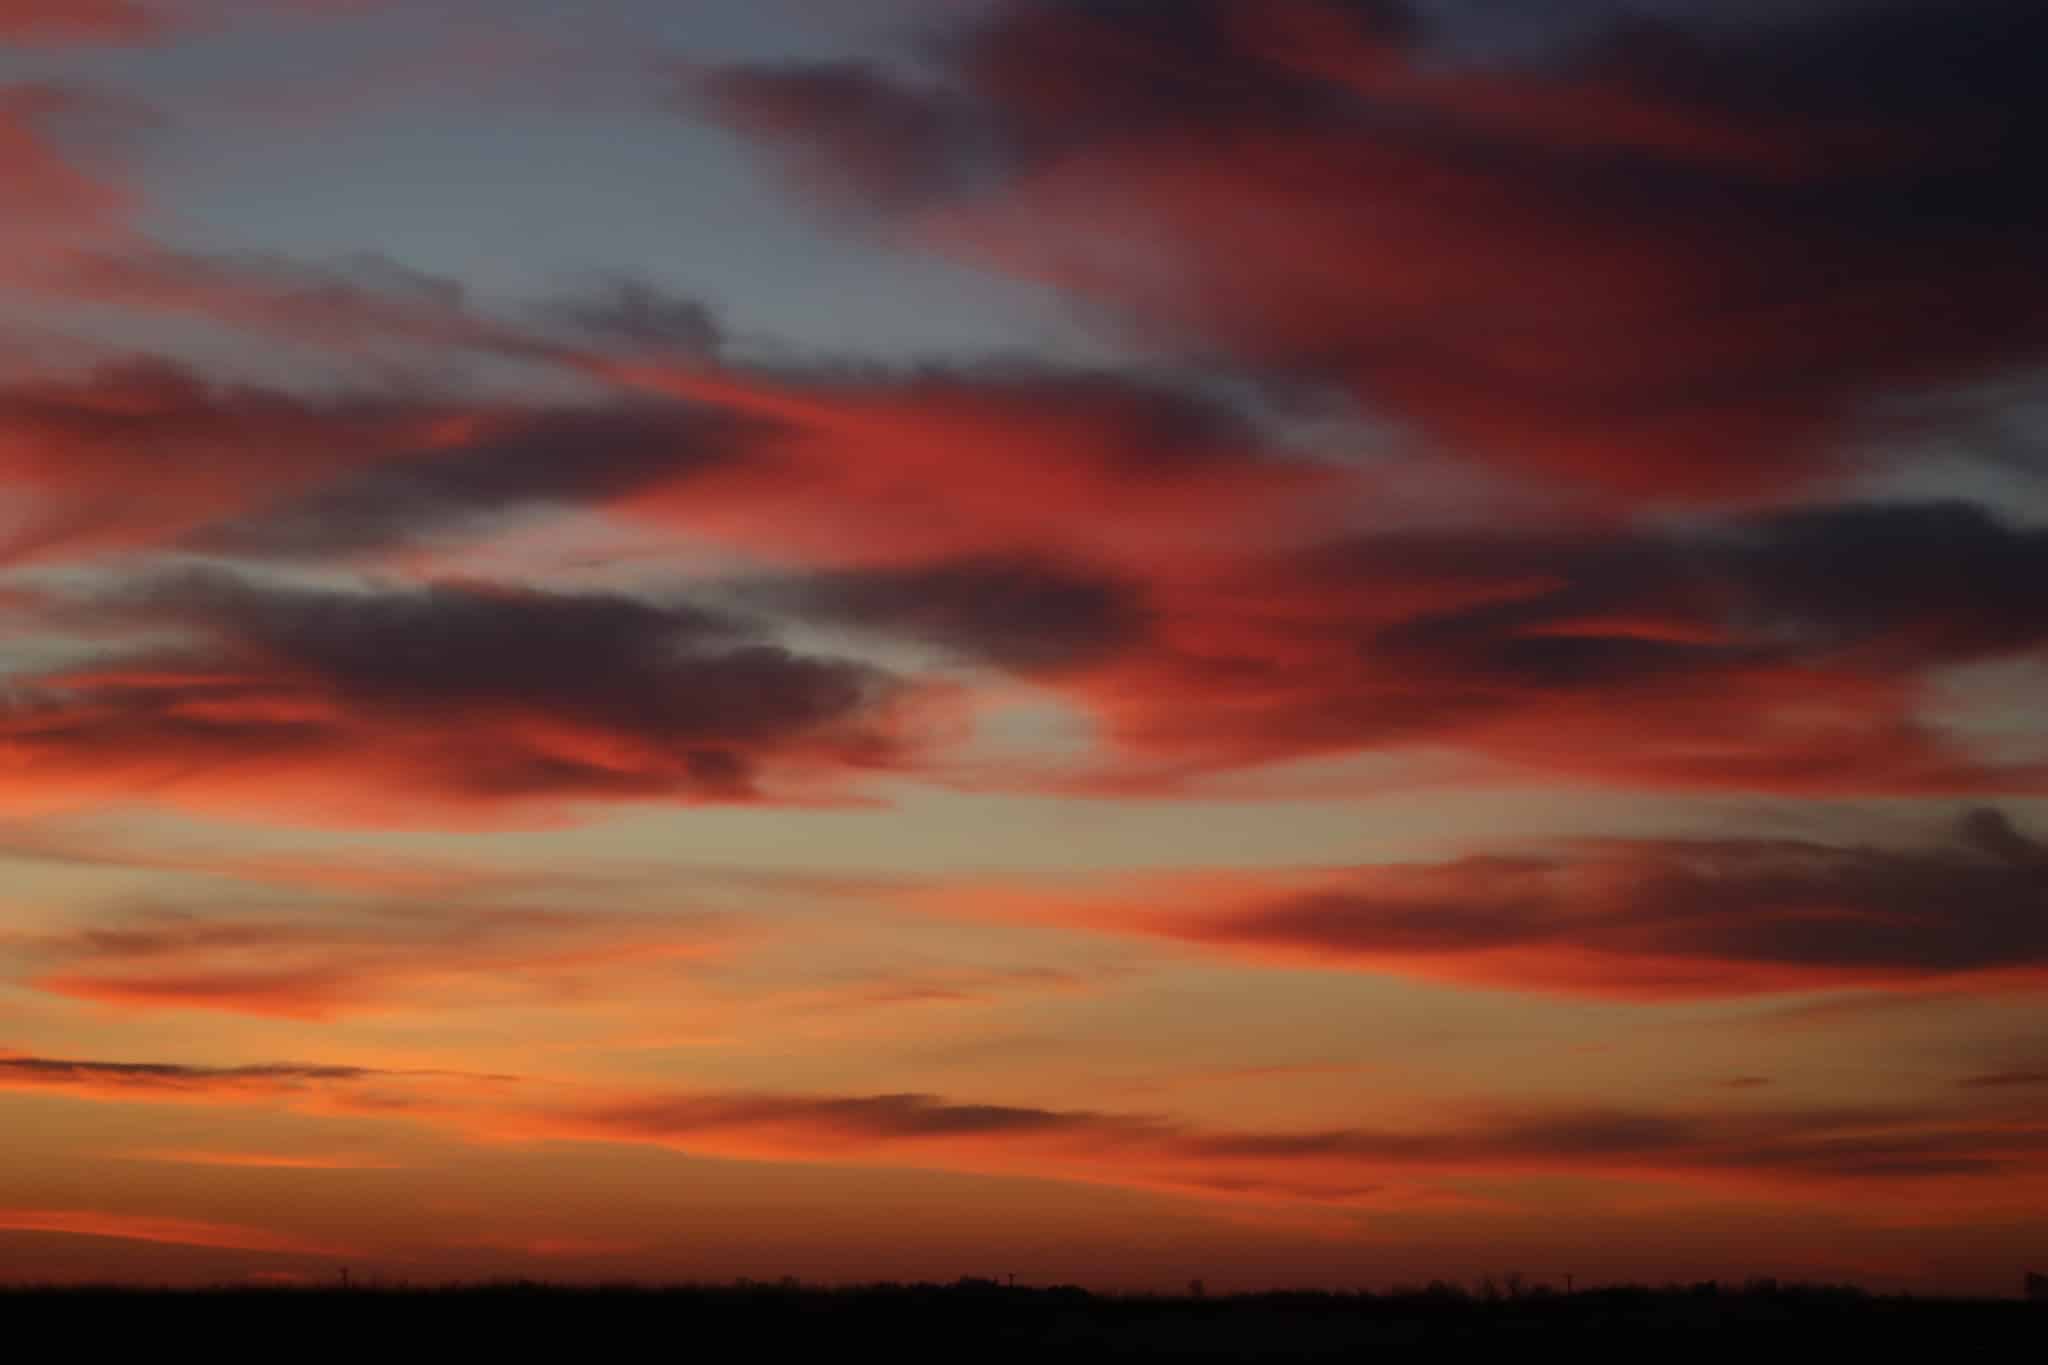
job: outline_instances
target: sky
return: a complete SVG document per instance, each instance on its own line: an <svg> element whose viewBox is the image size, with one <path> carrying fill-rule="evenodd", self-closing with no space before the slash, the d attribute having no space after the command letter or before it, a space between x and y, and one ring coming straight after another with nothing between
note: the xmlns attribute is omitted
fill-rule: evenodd
<svg viewBox="0 0 2048 1365"><path fill-rule="evenodd" d="M2032 1L1382 0L0 0L0 1281L331 1282L335 1277L865 1281L987 1275L1112 1289L1362 1287L1518 1273L1535 1283L1802 1277L1936 1293L2008 1293L2048 1255L2048 390L2047 104L2035 69L2048 18Z"/></svg>

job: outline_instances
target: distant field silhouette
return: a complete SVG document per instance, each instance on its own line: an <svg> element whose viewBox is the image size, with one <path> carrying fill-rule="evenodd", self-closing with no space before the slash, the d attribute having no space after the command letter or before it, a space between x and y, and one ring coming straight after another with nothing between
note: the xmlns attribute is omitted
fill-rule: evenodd
<svg viewBox="0 0 2048 1365"><path fill-rule="evenodd" d="M1600 1287L1576 1292L1479 1293L1445 1283L1387 1293L1302 1291L1168 1296L1098 1294L1073 1286L1024 1287L968 1278L954 1283L810 1289L790 1281L726 1286L564 1286L519 1282L425 1288L396 1286L182 1290L19 1287L0 1291L0 1310L17 1335L48 1328L105 1348L159 1349L168 1341L245 1344L257 1349L378 1351L459 1342L465 1352L553 1358L651 1350L681 1359L731 1359L760 1352L850 1358L1053 1359L1105 1354L1197 1358L1331 1358L1401 1348L1591 1354L1752 1351L1842 1360L1847 1352L2036 1351L2048 1344L2048 1309L2022 1301L1875 1296L1856 1289L1815 1285Z"/></svg>

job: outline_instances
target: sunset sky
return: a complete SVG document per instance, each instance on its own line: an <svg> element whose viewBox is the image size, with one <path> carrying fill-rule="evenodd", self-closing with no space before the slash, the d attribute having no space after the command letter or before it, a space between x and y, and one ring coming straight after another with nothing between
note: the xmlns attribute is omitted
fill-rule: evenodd
<svg viewBox="0 0 2048 1365"><path fill-rule="evenodd" d="M1110 1288L1362 1286L1520 1272L1531 1279L1847 1278L1876 1288L2007 1293L2048 1258L2048 100L2038 0L275 0L0 0L0 1280L329 1281L338 1276L826 1280L1005 1275Z"/></svg>

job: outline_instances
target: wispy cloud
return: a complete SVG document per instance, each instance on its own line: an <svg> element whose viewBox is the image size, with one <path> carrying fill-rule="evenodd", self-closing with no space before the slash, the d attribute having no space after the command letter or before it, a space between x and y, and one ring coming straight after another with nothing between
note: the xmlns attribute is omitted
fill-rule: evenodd
<svg viewBox="0 0 2048 1365"><path fill-rule="evenodd" d="M390 1114L486 1142L579 1141L661 1146L698 1155L741 1160L896 1166L1043 1177L1232 1200L1399 1206L1417 1185L1474 1175L1563 1175L1749 1190L1852 1207L1874 1189L1934 1189L1950 1200L2009 1198L2013 1181L2035 1170L2048 1138L2035 1117L2000 1107L1773 1108L1736 1114L1643 1108L1466 1106L1401 1125L1268 1130L1203 1126L1162 1115L967 1101L920 1093L824 1095L741 1091L597 1091L589 1087L455 1088L428 1076L405 1103L335 1100L347 1113ZM87 1098L135 1098L127 1080L167 1072L185 1084L161 1089L159 1098L214 1103L265 1102L247 1083L258 1079L345 1087L364 1077L320 1074L329 1068L210 1069L152 1064L60 1063L13 1069L34 1083L58 1072L114 1077L114 1089L80 1088Z"/></svg>
<svg viewBox="0 0 2048 1365"><path fill-rule="evenodd" d="M2043 936L2041 889L2048 851L1993 810L1979 810L1946 843L1891 849L1766 840L1599 841L1441 863L1393 864L1317 872L1164 875L1097 895L937 892L928 904L1185 942L1251 961L1414 976L1484 987L1656 1000L1856 988L1920 992L1971 982L1979 988L2039 989L2048 982L2048 937Z"/></svg>
<svg viewBox="0 0 2048 1365"><path fill-rule="evenodd" d="M184 1246L328 1258L352 1255L350 1248L332 1243L306 1239L262 1227L165 1216L87 1209L0 1208L0 1229L18 1232L50 1233Z"/></svg>
<svg viewBox="0 0 2048 1365"><path fill-rule="evenodd" d="M735 931L712 916L519 908L465 908L397 902L255 915L168 910L117 917L27 944L31 988L133 1011L202 1010L275 1018L316 1020L399 1011L447 1012L459 1008L537 1000L564 1004L642 987L725 951Z"/></svg>

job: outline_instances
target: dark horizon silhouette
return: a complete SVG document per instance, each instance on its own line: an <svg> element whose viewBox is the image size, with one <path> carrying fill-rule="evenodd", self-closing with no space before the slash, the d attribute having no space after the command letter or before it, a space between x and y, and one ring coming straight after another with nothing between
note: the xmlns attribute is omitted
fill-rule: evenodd
<svg viewBox="0 0 2048 1365"><path fill-rule="evenodd" d="M1075 1286L1016 1286L966 1276L951 1284L888 1284L823 1289L782 1281L713 1286L561 1286L518 1281L449 1287L344 1286L168 1291L89 1289L0 1292L11 1321L34 1327L40 1312L70 1316L98 1309L139 1343L156 1331L322 1331L345 1343L458 1335L475 1346L562 1347L587 1333L684 1332L697 1347L740 1349L885 1349L906 1354L970 1351L982 1358L1039 1357L1043 1351L1294 1357L1389 1346L1486 1349L1507 1346L1599 1351L1753 1349L1770 1351L1955 1348L2023 1350L2048 1331L2037 1306L2014 1301L1874 1295L1847 1286L1780 1284L1597 1287L1575 1292L1472 1290L1442 1282L1384 1293L1287 1291L1229 1294L1094 1294Z"/></svg>

